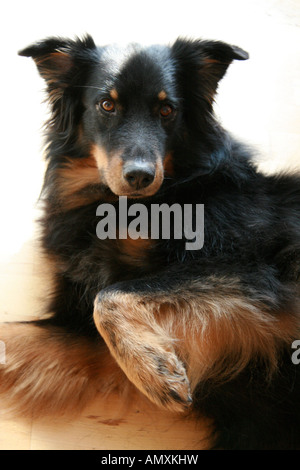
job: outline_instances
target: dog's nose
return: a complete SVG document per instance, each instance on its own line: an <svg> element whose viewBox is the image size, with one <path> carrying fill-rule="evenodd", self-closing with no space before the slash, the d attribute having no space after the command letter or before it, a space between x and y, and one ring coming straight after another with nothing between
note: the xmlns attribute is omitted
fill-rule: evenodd
<svg viewBox="0 0 300 470"><path fill-rule="evenodd" d="M132 188L136 190L144 188L148 186L153 182L155 175L155 169L154 165L142 162L134 163L130 163L125 164L123 170L123 175L125 179Z"/></svg>

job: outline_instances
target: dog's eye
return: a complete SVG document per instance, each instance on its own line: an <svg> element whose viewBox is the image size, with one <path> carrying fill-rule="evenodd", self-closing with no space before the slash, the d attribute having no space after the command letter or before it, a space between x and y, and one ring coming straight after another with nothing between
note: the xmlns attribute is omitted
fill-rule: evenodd
<svg viewBox="0 0 300 470"><path fill-rule="evenodd" d="M170 117L170 116L173 112L173 108L169 105L163 105L160 109L160 113L161 117L165 118Z"/></svg>
<svg viewBox="0 0 300 470"><path fill-rule="evenodd" d="M115 104L112 100L106 99L105 99L100 102L100 107L106 112L111 113L115 111Z"/></svg>

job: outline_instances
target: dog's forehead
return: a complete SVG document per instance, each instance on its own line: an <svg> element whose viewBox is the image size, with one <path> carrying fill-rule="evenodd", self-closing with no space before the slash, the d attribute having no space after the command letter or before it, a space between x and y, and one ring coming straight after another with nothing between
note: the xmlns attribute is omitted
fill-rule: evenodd
<svg viewBox="0 0 300 470"><path fill-rule="evenodd" d="M116 44L109 45L101 48L101 63L104 65L107 72L115 76L119 74L130 57L140 52L142 48L139 44L131 43L123 46Z"/></svg>
<svg viewBox="0 0 300 470"><path fill-rule="evenodd" d="M157 82L159 77L166 83L173 84L174 72L174 65L171 59L170 49L166 46L157 45L145 46L136 43L132 43L125 46L112 45L102 48L101 53L101 63L105 70L107 75L107 79L113 81L130 72L131 79L140 77L143 82L146 74L150 73L149 79L156 75Z"/></svg>

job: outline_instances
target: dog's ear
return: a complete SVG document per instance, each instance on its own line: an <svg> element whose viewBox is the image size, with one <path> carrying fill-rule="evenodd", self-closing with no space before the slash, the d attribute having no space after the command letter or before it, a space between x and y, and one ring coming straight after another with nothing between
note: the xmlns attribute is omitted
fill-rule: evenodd
<svg viewBox="0 0 300 470"><path fill-rule="evenodd" d="M59 38L49 38L34 44L20 51L19 55L33 58L40 74L46 80L49 102L52 110L51 123L52 127L58 132L67 136L71 130L76 115L76 110L80 108L81 99L83 87L91 66L96 63L98 58L96 46L91 36L86 35L83 39L72 40Z"/></svg>
<svg viewBox="0 0 300 470"><path fill-rule="evenodd" d="M197 88L202 90L203 96L210 104L212 104L219 82L225 74L228 67L233 60L247 60L249 56L247 52L236 46L232 46L220 41L206 41L198 40L192 41L179 38L172 47L172 53L179 68L181 74L181 78L185 78L185 82L191 81L192 86L198 84Z"/></svg>
<svg viewBox="0 0 300 470"><path fill-rule="evenodd" d="M32 57L36 64L40 74L46 81L50 85L55 85L64 88L74 81L74 76L79 71L81 62L85 60L85 53L96 48L95 44L91 36L87 35L82 39L73 40L58 38L49 38L31 45L19 52L19 56Z"/></svg>

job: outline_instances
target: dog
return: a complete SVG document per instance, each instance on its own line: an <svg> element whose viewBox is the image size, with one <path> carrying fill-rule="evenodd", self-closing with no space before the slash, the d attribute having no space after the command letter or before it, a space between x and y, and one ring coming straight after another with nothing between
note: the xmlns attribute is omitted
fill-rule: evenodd
<svg viewBox="0 0 300 470"><path fill-rule="evenodd" d="M238 47L218 41L179 38L170 46L97 46L90 35L74 39L48 38L21 50L20 56L32 57L46 84L51 115L46 127L46 172L42 191L41 246L53 268L54 288L47 305L47 315L36 322L5 323L0 326L0 337L7 349L6 365L0 365L0 391L2 402L23 415L80 411L96 394L124 388L128 383L156 405L173 413L208 419L211 424L208 433L208 449L300 449L300 367L292 358L292 346L299 337L300 211L300 176L296 174L264 175L254 163L254 152L222 128L213 111L218 85L233 60L248 60L248 53ZM149 211L153 205L204 206L204 243L200 249L186 249L186 236L141 237L118 236L121 231L119 201L126 198L130 224L138 203ZM96 231L100 219L97 210L105 205L116 211L116 237L98 237ZM193 211L191 223L195 227L196 216Z"/></svg>

